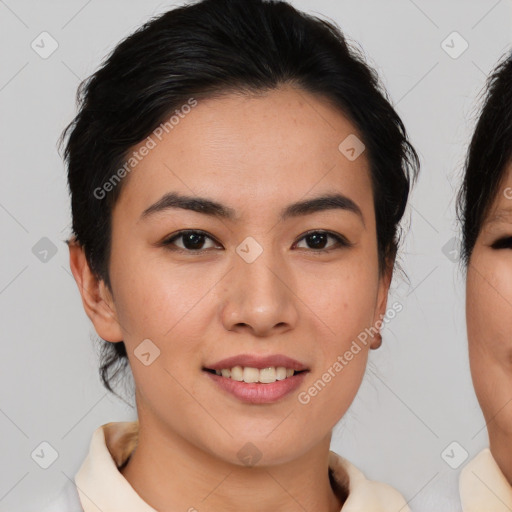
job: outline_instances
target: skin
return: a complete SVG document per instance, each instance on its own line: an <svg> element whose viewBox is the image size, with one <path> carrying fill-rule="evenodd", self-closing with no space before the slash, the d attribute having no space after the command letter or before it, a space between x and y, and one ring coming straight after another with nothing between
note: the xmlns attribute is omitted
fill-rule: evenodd
<svg viewBox="0 0 512 512"><path fill-rule="evenodd" d="M136 388L136 402L140 426L139 444L122 473L139 495L157 510L250 511L273 510L287 511L312 510L339 511L342 505L330 486L327 470L331 431L352 403L363 377L369 349L381 345L377 336L307 405L297 402L298 392L306 390L348 349L359 333L375 324L385 313L392 266L379 274L375 215L368 161L365 154L350 162L337 148L348 135L357 133L352 123L323 99L288 86L257 96L230 95L202 101L128 175L113 213L111 268L112 293L92 276L81 247L70 246L70 266L82 295L83 305L99 336L111 342L125 341ZM306 364L310 370L299 390L272 404L247 404L220 390L201 368L241 352L262 355L285 354ZM213 199L235 210L239 218L233 221L175 208L139 221L142 212L170 191ZM334 192L343 194L359 205L361 215L342 209L325 210L280 221L279 212L290 203ZM207 231L202 254L186 253L184 237L175 240L175 250L158 244L184 228ZM335 239L326 238L323 247L332 250L322 254L304 234L310 230L329 230L346 238L352 246L339 247ZM161 354L149 367L142 364L133 352L147 337L160 348ZM249 235L264 248L257 260L248 264L234 250ZM263 454L254 467L244 466L236 454L249 441Z"/></svg>
<svg viewBox="0 0 512 512"><path fill-rule="evenodd" d="M483 224L470 258L467 277L466 302L466 311L471 371L476 393L487 424L491 453L503 472L508 481L512 484L512 343L510 335L512 327L512 241L507 241L512 235L512 202L511 198L512 176L512 164L507 170L496 197ZM495 245L503 240L499 246Z"/></svg>
<svg viewBox="0 0 512 512"><path fill-rule="evenodd" d="M509 166L494 202L483 224L470 259L467 274L466 309L470 361L472 377L476 393L486 421L490 442L491 453L509 482L512 484L512 339L510 335L512 328L512 241L501 243L502 247L495 247L496 242L512 237L512 201L511 197L512 177L512 166Z"/></svg>

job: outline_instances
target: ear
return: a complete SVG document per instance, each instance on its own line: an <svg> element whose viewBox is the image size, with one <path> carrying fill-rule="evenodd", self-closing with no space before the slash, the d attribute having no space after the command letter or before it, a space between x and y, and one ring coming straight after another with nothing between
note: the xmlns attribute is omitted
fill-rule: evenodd
<svg viewBox="0 0 512 512"><path fill-rule="evenodd" d="M98 335L104 340L114 342L118 342L123 340L122 330L118 321L112 296L103 280L98 280L96 276L92 273L86 258L85 253L81 245L80 246L73 237L68 243L70 254L70 267L80 292L84 309L87 315L92 322Z"/></svg>
<svg viewBox="0 0 512 512"><path fill-rule="evenodd" d="M382 319L386 314L389 290L393 274L394 262L394 258L386 260L385 268L379 278L379 282L375 312L372 326L381 325ZM370 345L371 349L376 349L380 347L382 343L382 338L379 328L379 333L375 334Z"/></svg>

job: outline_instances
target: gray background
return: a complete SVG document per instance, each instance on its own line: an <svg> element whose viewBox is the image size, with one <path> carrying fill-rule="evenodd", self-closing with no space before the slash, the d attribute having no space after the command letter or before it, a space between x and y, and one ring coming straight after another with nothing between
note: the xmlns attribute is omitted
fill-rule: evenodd
<svg viewBox="0 0 512 512"><path fill-rule="evenodd" d="M445 1L407 0L366 1L296 0L291 3L307 12L320 13L336 21L348 37L360 43L372 65L377 68L422 160L422 174L411 200L408 219L412 229L403 248L401 263L411 282L396 275L389 304L398 299L405 308L385 329L382 349L372 352L366 378L352 408L334 430L332 448L364 471L368 477L394 485L407 497L413 510L427 510L427 500L445 486L456 486L456 476L463 465L464 449L472 456L488 444L484 420L473 392L468 366L464 312L464 278L447 250L458 235L454 211L454 198L481 91L486 75L507 49L512 49L512 0ZM93 328L83 310L79 293L69 269L67 248L63 240L70 234L70 211L64 166L55 148L58 137L75 112L75 92L80 80L92 73L115 44L149 18L178 3L150 1L54 1L0 0L0 160L1 164L0 215L3 248L0 254L0 307L2 312L0 429L1 435L0 511L33 511L75 474L87 452L92 432L103 423L134 418L134 411L105 391L98 378ZM42 469L30 455L45 440L58 451L58 459L47 469ZM30 45L45 30L59 43L56 51L44 60ZM448 55L441 45L456 30L470 46L457 59ZM32 249L45 236L54 244L56 253L42 262ZM454 440L458 443L450 453L453 470L441 455ZM461 49L461 41L454 40L452 52Z"/></svg>

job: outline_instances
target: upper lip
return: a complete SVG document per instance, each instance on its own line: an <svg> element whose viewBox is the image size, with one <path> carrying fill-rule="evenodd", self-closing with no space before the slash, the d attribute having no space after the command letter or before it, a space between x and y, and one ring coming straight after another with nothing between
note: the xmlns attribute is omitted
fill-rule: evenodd
<svg viewBox="0 0 512 512"><path fill-rule="evenodd" d="M249 367L260 369L271 367L284 367L298 371L309 370L306 366L300 362L287 356L280 354L261 356L249 354L241 354L226 358L215 363L206 365L205 369L217 370L228 369L232 368L236 366Z"/></svg>

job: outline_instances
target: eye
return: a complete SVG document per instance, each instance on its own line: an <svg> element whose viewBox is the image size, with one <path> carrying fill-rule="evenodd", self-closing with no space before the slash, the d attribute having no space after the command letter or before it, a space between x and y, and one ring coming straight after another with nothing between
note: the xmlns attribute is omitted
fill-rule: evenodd
<svg viewBox="0 0 512 512"><path fill-rule="evenodd" d="M173 250L178 250L184 252L201 252L205 251L209 248L204 246L206 239L214 242L213 247L209 247L214 249L216 241L204 232L199 230L186 230L179 232L164 240L161 245ZM346 238L340 235L325 231L321 231L317 230L306 233L299 241L305 240L310 247L306 247L317 253L322 253L329 252L337 248L348 247L353 246ZM336 242L325 248L329 237ZM175 243L181 239L181 244Z"/></svg>
<svg viewBox="0 0 512 512"><path fill-rule="evenodd" d="M512 236L508 236L499 239L492 244L491 243L491 248L496 249L511 249L512 247Z"/></svg>
<svg viewBox="0 0 512 512"><path fill-rule="evenodd" d="M205 238L215 242L212 238L202 231L196 230L186 230L178 233L163 241L161 245L168 247L172 250L175 250L168 246L175 245L179 250L187 252L193 252L207 250L204 248ZM182 239L182 245L175 244L176 240Z"/></svg>
<svg viewBox="0 0 512 512"><path fill-rule="evenodd" d="M351 247L352 245L346 238L340 235L331 232L325 231L312 231L305 234L300 240L305 240L308 245L316 252L329 252L334 249L346 247ZM336 243L332 246L325 249L326 243L329 238L333 239Z"/></svg>

